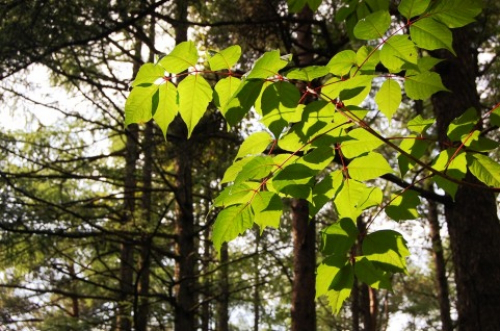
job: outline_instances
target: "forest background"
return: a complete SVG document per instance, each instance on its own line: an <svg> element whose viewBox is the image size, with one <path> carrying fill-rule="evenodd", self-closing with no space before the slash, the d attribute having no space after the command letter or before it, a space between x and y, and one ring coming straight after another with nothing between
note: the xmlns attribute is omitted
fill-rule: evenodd
<svg viewBox="0 0 500 331"><path fill-rule="evenodd" d="M125 127L125 102L140 66L166 54L183 41L193 40L199 50L220 49L237 44L243 49L236 73L245 73L264 52L277 49L296 58L292 66L325 65L339 52L364 45L351 34L354 23L345 9L347 5L356 9L356 19L385 7L397 21L406 21L397 10L398 1L307 1L313 12L304 1L124 1L14 1L0 4L2 134L1 138L0 301L0 330L291 330L423 330L497 330L500 292L497 199L489 190L459 189L454 202L429 181L418 182L418 220L394 222L379 216L372 227L402 231L412 251L408 274L391 276L392 289L375 289L355 280L350 298L337 316L324 298L314 301L315 256L321 242L320 230L333 223L339 212L329 203L299 233L310 234L297 245L297 200L285 200L286 209L278 229L253 230L215 252L210 235L218 212L211 210L214 199L224 187L220 182L246 137L261 129L254 114L231 129L213 105L187 140L185 126L178 118L169 129L166 140L154 122ZM365 103L370 125L390 137L398 137L406 128L406 123L419 114L424 118L459 117L470 105L487 114L498 101L498 5L495 1L473 2L484 8L474 24L453 31L455 57L449 51L435 51L432 55L448 61L435 67L450 93L440 92L430 99L415 102L403 96L403 102L389 123L377 109L376 101L369 97ZM493 145L491 157L498 162L498 127L485 121L482 133ZM387 192L406 183L387 175L375 183ZM439 124L429 127L429 140L444 142ZM423 152L431 159L442 147L437 143ZM357 219L358 229L365 227L370 215L364 214ZM346 25L341 16L350 18Z"/></svg>

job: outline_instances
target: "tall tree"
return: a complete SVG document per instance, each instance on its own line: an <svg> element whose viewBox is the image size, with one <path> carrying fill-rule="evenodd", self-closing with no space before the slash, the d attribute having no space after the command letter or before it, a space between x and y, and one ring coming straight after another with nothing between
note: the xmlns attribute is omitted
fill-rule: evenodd
<svg viewBox="0 0 500 331"><path fill-rule="evenodd" d="M452 250L458 301L457 306L459 317L458 326L460 330L495 330L500 328L500 320L497 315L500 308L500 243L497 239L500 234L500 224L497 213L497 202L494 194L486 189L472 174L467 173L465 180L471 184L459 186L452 204L446 206L445 211ZM477 54L475 50L474 27L456 29L453 33L453 46L458 56L454 56L448 52L443 52L438 55L445 60L437 66L437 71L441 74L444 84L452 93L440 92L432 98L441 148L445 149L452 146L447 134L450 123L471 107L479 114L482 109L476 87L477 67Z"/></svg>

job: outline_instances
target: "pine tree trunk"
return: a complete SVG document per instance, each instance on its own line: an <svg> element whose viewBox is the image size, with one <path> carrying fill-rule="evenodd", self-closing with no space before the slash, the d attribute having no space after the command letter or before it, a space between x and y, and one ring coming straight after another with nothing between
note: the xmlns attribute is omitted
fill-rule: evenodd
<svg viewBox="0 0 500 331"><path fill-rule="evenodd" d="M227 243L223 243L221 247L220 256L220 262L221 266L220 275L220 295L218 300L217 315L217 331L229 331L229 284L228 280L229 274L229 268L228 247Z"/></svg>
<svg viewBox="0 0 500 331"><path fill-rule="evenodd" d="M316 330L315 290L315 271L316 267L315 263L316 259L315 252L315 222L309 219L309 206L307 200L297 199L292 199L292 223L293 245L293 265L294 275L292 287L292 310L291 314L292 320L292 331L305 331Z"/></svg>
<svg viewBox="0 0 500 331"><path fill-rule="evenodd" d="M194 308L196 304L195 277L194 279L196 260L194 218L192 187L193 183L192 178L192 145L191 141L187 139L187 127L178 116L172 125L176 139L175 143L176 153L175 165L176 179L175 191L176 203L176 224L175 228L177 236L176 249L177 258L175 267L176 291L176 302L174 315L175 331L191 331L195 330L195 313ZM176 0L177 14L177 18L179 22L183 22L187 20L188 1L184 0ZM175 27L175 39L177 45L187 40L187 24L179 23Z"/></svg>
<svg viewBox="0 0 500 331"><path fill-rule="evenodd" d="M440 234L440 226L438 216L439 215L436 203L429 200L428 203L428 213L427 218L429 223L432 246L432 252L434 264L436 271L438 298L440 309L440 317L442 325L442 331L452 331L453 327L450 312L449 288L448 281L446 274L446 264L444 256L444 251Z"/></svg>
<svg viewBox="0 0 500 331"><path fill-rule="evenodd" d="M457 290L458 330L463 331L500 330L500 225L497 213L497 208L494 194L484 189L461 185L456 194L454 203L446 206L445 212L449 233L455 271L455 277ZM473 31L470 27L453 30L454 48L458 56L456 57L444 52L439 55L447 60L436 67L442 77L444 85L453 92L449 93L440 92L432 98L437 121L438 134L442 148L446 146L447 142L446 132L450 121L457 117L470 107L481 109L476 88L477 60L473 48ZM464 180L478 184L478 180L469 173Z"/></svg>
<svg viewBox="0 0 500 331"><path fill-rule="evenodd" d="M150 262L151 238L147 235L143 241L140 250L139 262L137 275L138 279L137 299L136 300L137 304L134 314L134 323L136 331L147 331L149 312L149 300L148 300L150 277ZM142 197L141 205L142 209L142 217L141 221L144 227L148 232L151 225L151 197L152 185L154 126L153 122L148 122L144 131L142 147L144 157L143 174Z"/></svg>
<svg viewBox="0 0 500 331"><path fill-rule="evenodd" d="M291 311L292 327L292 331L308 331L316 329L315 288L316 252L316 232L314 220L309 220L309 205L308 201L301 199L292 199L292 216L293 254L293 263L294 275L292 287L292 306ZM299 25L297 32L297 60L300 65L310 65L313 61L313 54L308 51L312 49L313 42L311 24L304 23ZM298 19L309 21L313 19L313 13L307 5L298 15Z"/></svg>
<svg viewBox="0 0 500 331"><path fill-rule="evenodd" d="M120 285L119 283L120 293L118 299L118 307L116 327L118 331L130 331L132 328L131 302L130 297L133 292L133 265L134 261L133 254L133 244L125 239L120 246L120 271L119 275ZM135 192L136 188L135 175L136 163L138 156L138 126L133 124L128 127L127 136L126 147L125 184L124 201L125 199L125 210L122 222L122 226L127 230L127 226L131 221L135 212Z"/></svg>

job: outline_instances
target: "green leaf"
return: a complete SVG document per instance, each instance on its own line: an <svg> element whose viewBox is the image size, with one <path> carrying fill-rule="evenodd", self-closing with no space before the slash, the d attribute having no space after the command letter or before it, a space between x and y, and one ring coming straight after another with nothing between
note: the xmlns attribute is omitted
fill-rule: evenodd
<svg viewBox="0 0 500 331"><path fill-rule="evenodd" d="M347 75L353 66L356 65L356 53L351 50L345 50L338 53L328 62L327 67L330 73L334 74L334 75L342 77Z"/></svg>
<svg viewBox="0 0 500 331"><path fill-rule="evenodd" d="M310 203L309 211L310 217L313 217L326 203L334 198L342 185L343 181L343 173L339 170L335 170L327 175L316 184L313 188L312 194L313 200L311 205Z"/></svg>
<svg viewBox="0 0 500 331"><path fill-rule="evenodd" d="M248 74L247 78L252 79L257 78L264 79L278 75L280 70L282 69L290 62L291 56L288 56L284 58L280 56L279 50L276 50L264 53L255 63L252 69Z"/></svg>
<svg viewBox="0 0 500 331"><path fill-rule="evenodd" d="M337 77L333 77L324 84L321 90L321 95L326 97L327 101L333 100L337 98L341 99L345 105L354 105L356 106L362 103L368 95L371 89L371 83L374 76L370 75L358 75L354 77L346 80L341 80Z"/></svg>
<svg viewBox="0 0 500 331"><path fill-rule="evenodd" d="M310 103L305 106L302 113L302 117L301 121L293 125L289 131L279 139L278 144L279 147L287 151L294 152L305 147L308 142L321 134L321 130L327 126L327 123L331 122L335 113L335 106L322 100L318 100Z"/></svg>
<svg viewBox="0 0 500 331"><path fill-rule="evenodd" d="M287 0L288 5L290 13L297 13L301 11L305 5L308 5L310 9L314 12L318 9L322 1L323 0Z"/></svg>
<svg viewBox="0 0 500 331"><path fill-rule="evenodd" d="M188 138L190 137L195 127L206 111L209 103L212 99L213 93L212 89L208 82L199 74L189 75L179 83L178 87L179 99L179 113L186 124L188 129Z"/></svg>
<svg viewBox="0 0 500 331"><path fill-rule="evenodd" d="M360 256L355 258L354 271L356 276L361 282L365 283L371 287L375 289L382 289L380 288L388 289L392 289L390 280L388 275L376 268L376 266L368 259L364 256Z"/></svg>
<svg viewBox="0 0 500 331"><path fill-rule="evenodd" d="M158 106L155 112L153 117L155 121L161 129L164 136L166 138L169 124L174 120L178 113L179 108L178 101L178 94L176 86L168 81L167 81L159 86L159 99Z"/></svg>
<svg viewBox="0 0 500 331"><path fill-rule="evenodd" d="M262 95L261 103L262 115L263 115L262 122L266 125L276 138L280 136L283 130L288 124L293 117L297 106L301 96L297 87L289 82L280 81L272 84L265 89Z"/></svg>
<svg viewBox="0 0 500 331"><path fill-rule="evenodd" d="M241 146L235 159L239 159L248 155L254 155L262 153L274 140L268 132L256 132L251 135L245 139Z"/></svg>
<svg viewBox="0 0 500 331"><path fill-rule="evenodd" d="M245 204L251 201L254 196L257 192L260 186L260 183L254 182L246 182L235 185L231 185L224 188L214 201L214 207L228 207L234 205L241 204Z"/></svg>
<svg viewBox="0 0 500 331"><path fill-rule="evenodd" d="M417 49L415 45L412 41L408 39L408 35L397 35L393 36L386 41L380 53L380 60L385 67L392 73L396 73L401 71L404 64L408 62L416 65L418 62L418 53Z"/></svg>
<svg viewBox="0 0 500 331"><path fill-rule="evenodd" d="M232 66L236 64L239 59L241 55L241 48L237 45L233 45L221 51L208 51L212 56L208 59L211 70L216 71L225 69L230 70Z"/></svg>
<svg viewBox="0 0 500 331"><path fill-rule="evenodd" d="M410 135L401 141L400 148L411 155L416 159L419 159L426 154L426 152L429 146L429 141L421 139L420 140L418 136ZM400 153L397 158L401 174L403 177L416 163L415 161Z"/></svg>
<svg viewBox="0 0 500 331"><path fill-rule="evenodd" d="M421 134L429 128L435 121L436 120L432 118L428 119L423 119L421 115L417 115L416 117L411 120L407 123L407 128L413 132L420 134Z"/></svg>
<svg viewBox="0 0 500 331"><path fill-rule="evenodd" d="M426 100L435 93L442 91L450 91L446 89L442 83L441 78L438 73L432 72L425 72L417 75L405 77L405 87L406 93L408 97L414 100Z"/></svg>
<svg viewBox="0 0 500 331"><path fill-rule="evenodd" d="M338 271L330 286L330 290L326 294L327 299L328 297L328 302L334 314L338 314L343 305L345 300L351 295L351 291L354 283L354 274L352 266L350 264L346 264L343 268Z"/></svg>
<svg viewBox="0 0 500 331"><path fill-rule="evenodd" d="M430 18L423 18L413 23L410 27L410 35L412 39L417 45L419 47L427 50L448 49L452 54L456 55L452 47L452 33L445 25Z"/></svg>
<svg viewBox="0 0 500 331"><path fill-rule="evenodd" d="M168 54L157 63L162 67L168 72L173 74L177 74L182 72L186 70L190 67L193 67L197 64L199 56L195 44L191 41L187 41L179 44Z"/></svg>
<svg viewBox="0 0 500 331"><path fill-rule="evenodd" d="M274 228L278 228L280 223L281 216L283 212L283 203L281 198L276 194L272 192L266 191L261 191L256 194L251 204L253 210L255 214L254 222L260 227L261 233L265 228L269 226Z"/></svg>
<svg viewBox="0 0 500 331"><path fill-rule="evenodd" d="M229 125L233 126L237 125L254 105L260 94L265 81L260 79L247 79L243 80L225 106L223 104L221 110L225 118ZM230 89L226 85L226 90ZM230 87L232 91L235 88Z"/></svg>
<svg viewBox="0 0 500 331"><path fill-rule="evenodd" d="M393 272L399 272L406 273L406 257L410 255L405 241L401 234L392 230L380 230L369 234L363 239L362 249L364 256L376 266L384 271Z"/></svg>
<svg viewBox="0 0 500 331"><path fill-rule="evenodd" d="M245 164L234 180L235 184L246 181L252 179L259 180L269 175L273 169L275 165L271 156L255 156L250 158L252 159L247 163Z"/></svg>
<svg viewBox="0 0 500 331"><path fill-rule="evenodd" d="M392 79L387 79L383 84L377 94L375 100L381 112L387 117L389 121L392 119L392 115L396 112L400 105L402 99L401 90L400 84Z"/></svg>
<svg viewBox="0 0 500 331"><path fill-rule="evenodd" d="M453 120L448 127L447 134L451 141L461 141L462 137L469 134L473 129L479 120L478 112L473 108L469 108L459 117Z"/></svg>
<svg viewBox="0 0 500 331"><path fill-rule="evenodd" d="M496 107L490 115L490 124L496 126L500 127L500 107Z"/></svg>
<svg viewBox="0 0 500 331"><path fill-rule="evenodd" d="M133 123L145 123L149 121L152 117L152 111L153 103L152 99L154 94L158 91L159 85L153 84L145 87L139 86L134 87L131 92L126 101L125 108L125 127Z"/></svg>
<svg viewBox="0 0 500 331"><path fill-rule="evenodd" d="M233 97L238 90L241 84L241 80L235 77L230 76L230 77L225 78L218 81L214 88L214 103L219 110L226 119L230 125L234 125L241 120L239 115L243 112L243 117L246 111L238 112L234 109L239 109L239 104L238 99L234 100Z"/></svg>
<svg viewBox="0 0 500 331"><path fill-rule="evenodd" d="M350 159L358 156L365 153L370 152L384 144L384 142L362 128L358 128L350 131L348 134L349 139L344 141L340 144L340 147L344 156Z"/></svg>
<svg viewBox="0 0 500 331"><path fill-rule="evenodd" d="M154 84L159 85L157 80L164 77L165 70L163 68L152 63L147 63L142 65L139 70L134 80L131 85L134 87L145 84Z"/></svg>
<svg viewBox="0 0 500 331"><path fill-rule="evenodd" d="M417 192L408 190L404 192L396 195L391 202L385 209L387 215L394 220L398 221L401 220L406 220L415 219L419 217L417 207L421 203Z"/></svg>
<svg viewBox="0 0 500 331"><path fill-rule="evenodd" d="M223 177L221 181L221 184L235 181L235 180L237 176L242 170L245 165L253 159L253 157L247 157L240 160L233 162L233 164L227 168Z"/></svg>
<svg viewBox="0 0 500 331"><path fill-rule="evenodd" d="M359 21L354 28L354 36L359 39L364 40L368 40L373 39L382 38L387 31L389 27L391 22L390 12L383 10L372 13Z"/></svg>
<svg viewBox="0 0 500 331"><path fill-rule="evenodd" d="M326 256L334 254L343 255L347 255L357 239L359 232L354 221L348 218L344 218L331 225L321 232L321 251L322 255Z"/></svg>
<svg viewBox="0 0 500 331"><path fill-rule="evenodd" d="M370 46L363 46L358 49L356 56L356 63L361 73L371 73L375 71L376 67L380 61L380 51Z"/></svg>
<svg viewBox="0 0 500 331"><path fill-rule="evenodd" d="M286 166L272 179L272 185L277 191L295 198L308 199L311 194L313 179L317 171L313 170L302 164L294 163Z"/></svg>
<svg viewBox="0 0 500 331"><path fill-rule="evenodd" d="M383 198L383 194L379 187L367 187L366 184L350 179L344 181L343 185L334 200L339 216L340 217L355 219L366 209L371 207L380 205Z"/></svg>
<svg viewBox="0 0 500 331"><path fill-rule="evenodd" d="M475 0L440 0L436 5L428 14L434 16L432 17L446 25L450 28L457 28L462 27L475 21L474 17L475 17L480 13L482 9L479 1Z"/></svg>
<svg viewBox="0 0 500 331"><path fill-rule="evenodd" d="M410 20L412 18L420 15L423 14L428 7L430 2L430 0L402 0L398 7L398 10L406 19Z"/></svg>
<svg viewBox="0 0 500 331"><path fill-rule="evenodd" d="M303 81L310 82L315 79L325 76L330 72L328 67L322 66L308 66L310 67L300 68L294 69L288 73L287 73L286 77L289 79L295 79Z"/></svg>
<svg viewBox="0 0 500 331"><path fill-rule="evenodd" d="M487 156L480 154L468 154L467 158L469 166L468 167L472 174L482 182L491 187L500 188L500 164L494 161Z"/></svg>
<svg viewBox="0 0 500 331"><path fill-rule="evenodd" d="M341 278L339 273L345 266L349 266L348 259L346 254L332 254L334 255L327 256L317 268L316 285L316 298L327 294L332 288L332 283L338 284Z"/></svg>
<svg viewBox="0 0 500 331"><path fill-rule="evenodd" d="M228 242L234 239L248 229L252 228L253 222L253 215L250 208L246 205L238 205L236 206L232 206L222 210L218 214L213 227L212 240L217 251L220 252L221 247L224 242Z"/></svg>
<svg viewBox="0 0 500 331"><path fill-rule="evenodd" d="M449 176L454 178L460 180L464 178L467 170L467 165L466 154L462 151L455 156L456 148L444 150L440 152L440 153L433 163L433 168L439 171L445 172ZM452 197L454 197L457 191L458 185L440 176L434 176L434 180L436 184ZM451 159L455 155L454 157L452 161Z"/></svg>
<svg viewBox="0 0 500 331"><path fill-rule="evenodd" d="M354 179L361 181L364 181L377 178L383 175L388 173L392 173L393 171L389 164L384 157L380 154L375 152L371 152L365 156L361 156L356 158L349 163L348 168L349 176Z"/></svg>

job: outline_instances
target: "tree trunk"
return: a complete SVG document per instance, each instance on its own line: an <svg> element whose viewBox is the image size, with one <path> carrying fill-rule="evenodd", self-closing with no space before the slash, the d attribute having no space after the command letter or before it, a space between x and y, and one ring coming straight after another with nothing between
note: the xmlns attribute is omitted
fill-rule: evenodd
<svg viewBox="0 0 500 331"><path fill-rule="evenodd" d="M194 279L196 256L195 243L193 198L192 191L192 152L191 141L187 139L187 127L178 116L177 119L172 123L177 141L175 142L176 154L175 164L176 180L175 190L176 202L176 225L175 227L177 236L176 249L177 259L175 268L176 290L176 302L174 315L175 325L175 331L190 331L195 330L195 313L194 308L196 304L195 277ZM178 22L182 22L187 20L188 1L184 0L176 0ZM175 26L175 39L177 45L187 40L187 25L180 23Z"/></svg>
<svg viewBox="0 0 500 331"><path fill-rule="evenodd" d="M260 271L259 261L260 257L259 254L260 234L260 230L258 227L255 231L256 235L256 239L254 261L254 281L255 283L253 297L254 319L254 324L253 331L259 331L260 313L260 284L259 286L260 280L260 275L261 269Z"/></svg>
<svg viewBox="0 0 500 331"><path fill-rule="evenodd" d="M228 247L227 243L223 243L221 247L220 256L220 262L221 266L220 275L220 294L218 302L217 313L217 331L229 331L229 287L228 279L229 275L229 268Z"/></svg>
<svg viewBox="0 0 500 331"><path fill-rule="evenodd" d="M430 200L428 202L428 213L427 217L430 228L430 235L432 243L432 250L433 260L436 271L438 298L440 309L440 317L442 325L442 331L452 331L453 327L450 312L449 287L446 272L446 264L444 256L444 251L440 234L440 226L438 216L439 215L436 203Z"/></svg>
<svg viewBox="0 0 500 331"><path fill-rule="evenodd" d="M315 290L315 271L316 267L315 244L315 223L313 220L309 221L309 206L307 200L297 199L292 199L292 223L293 245L293 265L294 275L292 287L292 309L291 313L292 321L292 331L308 331L316 329Z"/></svg>
<svg viewBox="0 0 500 331"><path fill-rule="evenodd" d="M453 203L445 207L445 211L454 263L458 303L458 327L459 331L500 330L500 224L498 219L496 203L494 194L484 189L462 185L458 189ZM447 52L440 53L446 60L437 67L437 71L441 74L445 86L453 92L449 93L441 92L435 95L432 99L436 116L439 140L442 147L446 146L448 141L446 135L449 123L470 107L480 108L479 99L476 89L477 60L473 50L473 31L470 27L453 30L454 48L458 56L454 57ZM478 184L478 181L469 172L464 180Z"/></svg>
<svg viewBox="0 0 500 331"><path fill-rule="evenodd" d="M116 325L117 331L131 331L132 327L132 306L130 297L133 292L133 265L134 261L133 252L133 244L124 238L120 246L120 262L119 283L120 293L118 296L118 309L116 319ZM135 211L135 199L136 183L135 176L136 164L138 157L138 126L135 124L130 124L126 132L126 145L124 191L124 213L121 222L122 227L126 230L133 219ZM141 43L137 42L135 53L140 55ZM134 77L138 70L140 65L134 64Z"/></svg>
<svg viewBox="0 0 500 331"><path fill-rule="evenodd" d="M146 331L147 329L149 314L149 300L148 300L150 277L150 261L151 239L149 235L143 239L140 249L139 263L138 267L137 280L138 287L137 291L136 308L134 312L134 323L136 331ZM143 173L142 202L141 200L142 212L142 216L141 223L149 233L151 226L151 198L152 182L153 160L154 126L153 122L148 122L145 129L142 146L144 158Z"/></svg>
<svg viewBox="0 0 500 331"><path fill-rule="evenodd" d="M302 199L292 199L292 216L293 254L293 263L294 275L292 287L291 317L292 321L292 331L308 331L316 329L315 288L316 252L315 253L316 232L314 220L309 220L309 205L307 201ZM313 61L313 54L307 50L312 50L313 41L311 25L306 23L298 25L297 34L297 62L301 65L310 65ZM311 21L313 18L313 13L310 8L306 5L302 11L298 14L298 18L305 21Z"/></svg>

